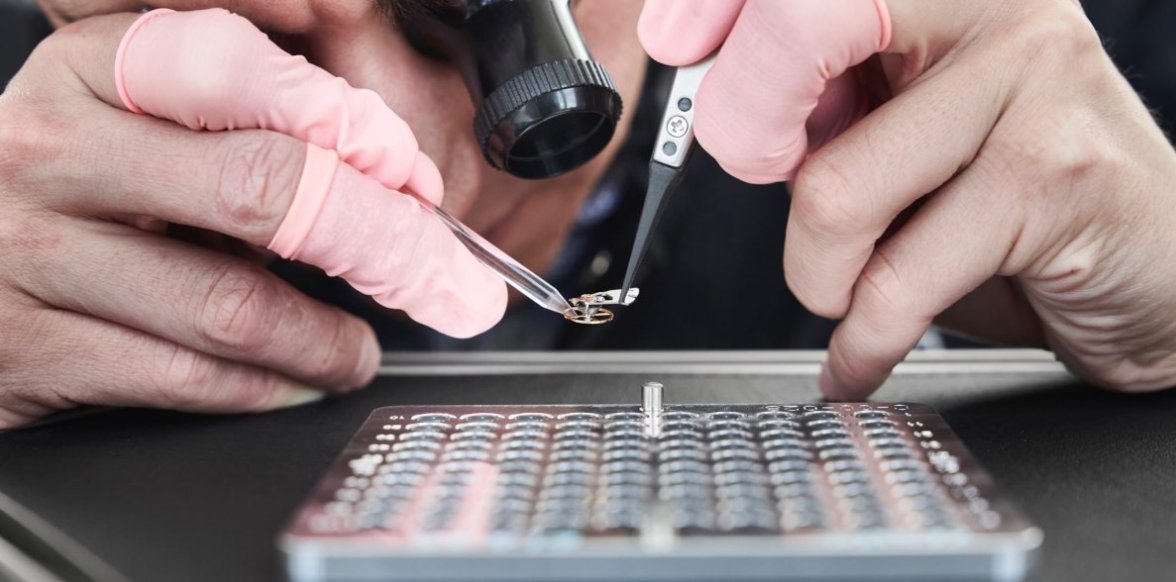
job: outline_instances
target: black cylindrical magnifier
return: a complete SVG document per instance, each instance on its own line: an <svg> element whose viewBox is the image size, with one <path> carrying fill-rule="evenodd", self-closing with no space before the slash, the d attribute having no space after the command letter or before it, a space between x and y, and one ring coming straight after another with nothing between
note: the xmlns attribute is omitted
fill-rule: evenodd
<svg viewBox="0 0 1176 582"><path fill-rule="evenodd" d="M473 130L488 164L522 178L535 179L553 177L574 170L600 153L612 138L622 111L622 102L606 69L592 59L573 18L569 0L444 0L425 3L424 9L405 11L400 20L407 38L419 50L457 63L477 110Z"/></svg>

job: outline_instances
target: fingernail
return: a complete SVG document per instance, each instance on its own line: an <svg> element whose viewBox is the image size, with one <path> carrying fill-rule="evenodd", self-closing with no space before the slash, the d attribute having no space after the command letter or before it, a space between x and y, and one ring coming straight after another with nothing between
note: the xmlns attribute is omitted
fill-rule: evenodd
<svg viewBox="0 0 1176 582"><path fill-rule="evenodd" d="M325 395L322 391L307 387L295 386L290 386L275 393L269 405L269 410L276 410L294 407L318 401L323 399Z"/></svg>
<svg viewBox="0 0 1176 582"><path fill-rule="evenodd" d="M358 388L368 385L375 377L378 371L382 356L381 350L378 341L373 340L365 341L363 350L359 359L354 377L358 380L355 387Z"/></svg>

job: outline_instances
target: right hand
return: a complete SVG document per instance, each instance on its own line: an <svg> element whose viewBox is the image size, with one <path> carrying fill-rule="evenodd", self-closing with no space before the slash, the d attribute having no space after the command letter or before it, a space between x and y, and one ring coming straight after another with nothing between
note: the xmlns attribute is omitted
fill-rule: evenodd
<svg viewBox="0 0 1176 582"><path fill-rule="evenodd" d="M164 235L166 223L184 225L226 235L259 247L279 243L274 239L300 191L323 205L279 251L339 275L381 302L447 334L465 338L496 324L505 309L506 289L443 226L400 189L440 203L441 178L404 123L375 96L281 51L247 21L221 10L166 14L148 20L128 42L121 69L128 100L160 119L130 113L113 76L119 43L136 18L133 14L94 17L62 29L41 44L0 98L0 311L0 429L18 426L56 410L83 404L147 406L211 412L259 411L288 406L368 383L379 365L379 348L370 326L341 310L311 300L260 267L241 258L186 244ZM331 171L336 152L343 162Z"/></svg>
<svg viewBox="0 0 1176 582"><path fill-rule="evenodd" d="M1176 243L1176 151L1110 58L1078 2L1071 0L761 0L701 2L647 1L638 30L650 54L669 65L687 64L719 49L717 59L698 90L695 112L697 142L735 176L754 183L793 179L783 260L785 277L796 298L816 314L841 320L830 340L826 365L817 382L827 398L861 400L877 389L933 323L991 343L1048 348L1084 380L1113 389L1136 391L1176 387L1176 338L1173 253Z"/></svg>

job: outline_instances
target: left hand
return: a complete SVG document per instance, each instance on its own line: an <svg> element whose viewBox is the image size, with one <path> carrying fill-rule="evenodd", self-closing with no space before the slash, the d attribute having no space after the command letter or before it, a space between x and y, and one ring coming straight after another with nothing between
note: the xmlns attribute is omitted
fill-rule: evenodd
<svg viewBox="0 0 1176 582"><path fill-rule="evenodd" d="M878 387L933 322L994 342L1050 347L1067 364L1093 382L1118 389L1147 390L1176 384L1176 154L1137 96L1112 63L1076 0L956 0L747 0L743 2L648 1L638 31L653 58L671 65L691 64L719 48L718 58L697 94L696 131L698 142L735 176L754 183L794 179L784 258L786 280L800 301L818 315L843 319L832 338L820 387L834 399L861 399Z"/></svg>

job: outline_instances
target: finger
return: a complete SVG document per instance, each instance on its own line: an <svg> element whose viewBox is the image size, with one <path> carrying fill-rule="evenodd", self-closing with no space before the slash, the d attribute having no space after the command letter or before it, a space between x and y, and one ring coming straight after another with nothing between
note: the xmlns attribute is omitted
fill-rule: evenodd
<svg viewBox="0 0 1176 582"><path fill-rule="evenodd" d="M83 86L110 105L167 119L193 129L221 130L242 129L269 129L339 153L343 160L392 189L407 189L437 204L443 197L440 176L431 160L419 151L418 144L408 125L371 90L354 88L342 79L280 49L249 21L219 8L191 12L153 11L130 22L126 15L94 18L70 26L73 34L63 35L57 47ZM73 41L80 36L87 37L88 42Z"/></svg>
<svg viewBox="0 0 1176 582"><path fill-rule="evenodd" d="M763 183L789 179L808 149L806 123L818 104L829 80L839 76L886 46L889 17L881 0L748 0L698 91L695 131L699 143L732 175L748 182Z"/></svg>
<svg viewBox="0 0 1176 582"><path fill-rule="evenodd" d="M715 51L728 36L744 4L744 0L729 0L704 2L672 0L646 0L638 24L638 36L644 48L653 59L670 66L685 66L698 61Z"/></svg>
<svg viewBox="0 0 1176 582"><path fill-rule="evenodd" d="M1000 84L972 82L987 64L975 59L964 59L934 76L924 79L870 114L807 158L791 188L792 198L784 248L784 270L790 289L808 309L824 317L841 318L849 307L852 288L877 243L897 216L914 202L945 183L974 157L1002 112L1007 96Z"/></svg>
<svg viewBox="0 0 1176 582"><path fill-rule="evenodd" d="M205 249L239 257L253 263L264 266L268 265L278 258L277 254L264 248L246 243L238 239L207 230L190 227L183 225L165 223L166 229L158 231L151 231L157 234L166 234L168 238L190 244Z"/></svg>
<svg viewBox="0 0 1176 582"><path fill-rule="evenodd" d="M339 17L349 16L345 20L350 23L362 16L380 18L374 12L380 9L375 2L332 2L325 6L307 2L257 2L253 0L168 0L165 4L176 10L196 10L215 7L226 9L244 16L267 30L284 34L305 34L324 24L337 22ZM40 5L56 26L86 18L121 12L126 13L139 12L147 4L139 0L103 0L95 2L44 2ZM153 2L150 4L164 4L164 2Z"/></svg>
<svg viewBox="0 0 1176 582"><path fill-rule="evenodd" d="M293 153L289 144L271 135L234 152L231 146L217 176L207 176L214 186L194 193L196 199L179 220L166 213L157 216L243 238L249 243L266 245L286 257L307 261L340 276L389 307L404 309L411 318L455 337L467 337L485 331L501 318L506 304L505 285L479 263L442 225L409 200L359 179L351 164L367 169L386 185L400 181L379 162L394 157L412 159L405 186L425 195L441 190L440 174L428 158L404 156L397 148L417 147L406 127L372 93L352 91L344 82L281 52L246 22L216 10L197 13L155 13L137 21L127 34L114 61L121 90L100 75L91 82L94 92L110 97L121 92L129 105L197 127L230 128L255 125L297 134L340 151L350 163L339 167L319 148ZM249 87L229 87L236 82L264 86L255 97L244 96L245 106L237 106ZM208 38L203 27L222 24L229 36ZM268 77L259 69L286 67L284 76ZM186 175L181 181L165 186L175 192L194 179ZM233 62L236 53L270 55L268 60L254 56ZM150 204L158 189L136 195ZM198 152L189 151L185 159L206 159ZM171 76L151 76L164 71L188 71ZM365 132L369 126L380 127L380 137ZM162 62L155 58L164 51L173 57ZM375 238L356 240L361 232ZM400 257L387 257L394 252L409 253ZM158 150L148 157L161 160ZM252 111L252 118L238 111Z"/></svg>
<svg viewBox="0 0 1176 582"><path fill-rule="evenodd" d="M139 213L231 235L340 275L388 307L403 309L415 320L449 335L464 337L483 332L500 320L506 308L506 286L476 260L447 229L407 196L397 195L348 165L339 165L331 152L270 132L227 132L201 142L208 135L169 133L158 123L119 123L120 130L99 137L114 141L95 153L96 166L108 185L108 196L92 196L95 175L81 176L73 192L87 194L81 202L105 207L106 212ZM196 125L214 119L199 115L201 110L230 112L239 95L222 86L229 68L243 66L216 44L211 55L198 50L212 42L192 25L221 24L252 40L234 45L234 51L263 52L255 28L220 11L204 11L198 20L180 19L188 14L164 14L137 21L122 49L124 93L142 106L159 107L159 113ZM294 79L325 89L317 94L273 92L272 112L255 111L258 125L306 132L309 140L338 135L337 146L359 165L392 182L373 159L388 158L393 149L347 148L364 134L340 121L364 120L387 129L386 140L399 141L390 111L378 116L371 100L355 98L340 80L322 81L321 70L292 75ZM440 188L440 174L432 163L417 156L406 179L423 194ZM119 103L118 90L106 75L95 75L82 54L73 54L74 66L95 92ZM360 102L331 119L317 113L313 103L331 101ZM137 66L136 53L151 61L154 51L168 52L167 44L182 47L172 61ZM189 68L191 74L137 83L135 79L166 65L169 72ZM140 148L146 153L118 167L111 162L112 153L130 147ZM126 28L126 21L101 20L89 34L100 35ZM152 91L135 91L138 87L181 86L186 88L158 101ZM309 101L311 112L301 119L290 102ZM273 60L245 60L256 68L280 65ZM222 118L220 127L233 127L250 119ZM216 172L193 172L192 167L216 167ZM255 109L263 107L264 98L250 98ZM192 160L192 166L178 165L173 160ZM180 95L191 91L195 98L183 101ZM316 122L283 121L283 116Z"/></svg>
<svg viewBox="0 0 1176 582"><path fill-rule="evenodd" d="M337 152L345 162L396 190L407 185L416 193L438 204L443 194L434 180L435 168L419 151L417 141L406 123L390 110L375 91L353 88L346 81L308 63L305 57L291 55L278 47L248 20L218 8L184 13L156 11L137 21L138 29L125 35L120 50L123 58L114 64L123 105L197 129L215 130L249 128L270 129Z"/></svg>
<svg viewBox="0 0 1176 582"><path fill-rule="evenodd" d="M400 309L417 322L454 337L465 338L482 333L498 322L506 312L507 296L505 284L474 257L444 225L415 201L405 196L391 195L372 179L341 164L331 184L331 192L305 241L289 257L323 267L328 275L342 277L359 291L371 296L384 306ZM357 217L356 208L366 211Z"/></svg>
<svg viewBox="0 0 1176 582"><path fill-rule="evenodd" d="M77 152L68 163L58 160L38 169L66 187L55 195L68 197L70 213L87 216L126 212L160 217L168 221L220 232L324 269L329 275L340 276L387 307L401 309L418 322L455 337L470 337L491 328L504 315L507 298L505 285L481 263L445 227L413 199L390 190L324 151L272 132L246 130L215 134L193 132L149 119L131 120L115 132L98 132L93 143ZM200 165L174 163L178 160L200 160Z"/></svg>
<svg viewBox="0 0 1176 582"><path fill-rule="evenodd" d="M864 398L883 382L895 365L907 355L930 325L933 318L999 272L1024 222L1017 207L1002 199L1004 194L1017 188L983 163L976 164L937 193L894 235L875 252L855 285L852 305L830 340L828 360L821 376L821 389L829 399L852 400Z"/></svg>
<svg viewBox="0 0 1176 582"><path fill-rule="evenodd" d="M217 358L108 322L61 310L44 310L33 324L44 334L70 349L35 349L21 368L5 375L0 406L0 429L16 427L50 410L68 409L80 404L165 408L185 411L219 413L258 412L297 405L319 399L323 393L274 372Z"/></svg>
<svg viewBox="0 0 1176 582"><path fill-rule="evenodd" d="M365 322L338 309L314 301L263 269L243 259L209 251L116 224L80 222L61 236L59 251L28 262L28 268L19 272L17 280L27 292L54 306L121 324L201 352L270 369L308 384L344 390L369 383L379 366L380 350L373 331Z"/></svg>

